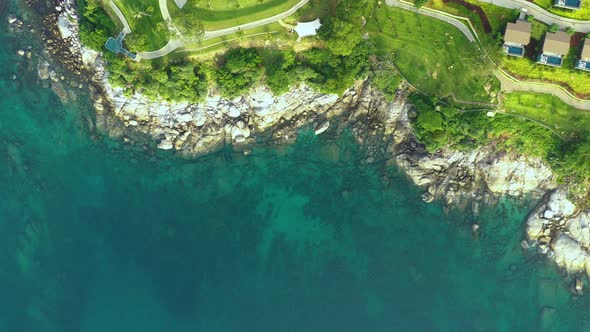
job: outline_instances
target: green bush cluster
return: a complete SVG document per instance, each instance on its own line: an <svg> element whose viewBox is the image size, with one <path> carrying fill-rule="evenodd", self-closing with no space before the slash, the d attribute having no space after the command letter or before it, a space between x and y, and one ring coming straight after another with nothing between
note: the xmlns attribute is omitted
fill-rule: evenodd
<svg viewBox="0 0 590 332"><path fill-rule="evenodd" d="M139 92L151 98L161 98L171 101L181 101L197 102L202 101L206 95L208 90L207 67L203 65L187 61L186 62L172 63L163 66L155 62L150 63L146 62L138 63L126 60L124 57L106 53L105 55L109 64L109 79L114 85L123 87L130 91L134 91Z"/></svg>
<svg viewBox="0 0 590 332"><path fill-rule="evenodd" d="M79 22L80 36L82 44L90 48L98 51L102 50L108 37L113 36L117 33L116 26L104 10L99 0L78 0L78 8L81 14Z"/></svg>
<svg viewBox="0 0 590 332"><path fill-rule="evenodd" d="M574 198L581 207L590 207L590 136L587 131L577 140L566 140L562 139L546 128L532 121L499 113L494 118L486 116L485 111L462 111L451 106L437 105L436 101L424 96L412 95L411 100L415 107L415 113L412 117L413 126L417 137L431 152L438 150L444 147L462 150L468 150L484 144L489 144L493 141L497 148L509 151L516 151L522 154L541 157L548 163L561 182L566 183L573 189Z"/></svg>
<svg viewBox="0 0 590 332"><path fill-rule="evenodd" d="M372 86L382 91L386 97L388 101L391 101L395 98L398 88L404 79L401 76L396 70L391 67L383 67L372 69L370 76Z"/></svg>

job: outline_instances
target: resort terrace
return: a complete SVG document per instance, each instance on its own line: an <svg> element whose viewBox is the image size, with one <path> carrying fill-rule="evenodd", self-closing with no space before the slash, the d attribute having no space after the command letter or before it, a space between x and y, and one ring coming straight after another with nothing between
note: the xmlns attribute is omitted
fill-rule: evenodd
<svg viewBox="0 0 590 332"><path fill-rule="evenodd" d="M549 32L546 34L545 39L543 46L543 52L539 55L538 59L538 63L551 66L557 67L561 67L563 63L563 57L568 53L570 44L570 36L566 32L562 31L558 31L554 33Z"/></svg>
<svg viewBox="0 0 590 332"><path fill-rule="evenodd" d="M532 24L529 22L523 20L519 20L515 23L508 22L504 37L504 43L503 48L505 53L512 56L522 57L524 54L525 46L529 44L531 38L531 34Z"/></svg>
<svg viewBox="0 0 590 332"><path fill-rule="evenodd" d="M555 0L554 5L556 7L562 8L566 9L577 10L581 8L581 0Z"/></svg>
<svg viewBox="0 0 590 332"><path fill-rule="evenodd" d="M579 60L576 63L576 68L582 70L586 71L590 71L590 39L585 38L583 42L582 47L581 55Z"/></svg>

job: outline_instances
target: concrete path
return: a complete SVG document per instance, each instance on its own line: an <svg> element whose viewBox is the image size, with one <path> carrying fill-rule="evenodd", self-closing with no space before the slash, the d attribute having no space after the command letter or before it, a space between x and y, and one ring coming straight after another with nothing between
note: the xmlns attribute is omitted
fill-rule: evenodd
<svg viewBox="0 0 590 332"><path fill-rule="evenodd" d="M109 5L113 11L114 11L118 18L121 22L124 28L123 27L123 31L125 34L129 34L132 32L128 23L123 14L120 10L112 0L109 0Z"/></svg>
<svg viewBox="0 0 590 332"><path fill-rule="evenodd" d="M142 59L155 59L164 56L181 47L185 45L183 42L179 40L170 40L165 46L160 49L155 51L145 52L139 52L138 54L141 58Z"/></svg>
<svg viewBox="0 0 590 332"><path fill-rule="evenodd" d="M495 74L501 83L502 90L509 93L515 91L532 92L550 94L558 98L567 104L575 108L583 110L590 110L590 100L585 100L575 97L564 88L558 85L554 84L535 82L526 82L520 81L514 78L507 73L499 69Z"/></svg>
<svg viewBox="0 0 590 332"><path fill-rule="evenodd" d="M259 27L277 22L291 15L310 1L308 0L302 0L290 9L282 13L275 15L271 17L248 23L224 29L212 31L205 31L203 40L205 40L223 36L231 34L241 30L242 31Z"/></svg>
<svg viewBox="0 0 590 332"><path fill-rule="evenodd" d="M164 20L170 23L172 20L167 5L167 0L159 0L159 5L162 16Z"/></svg>
<svg viewBox="0 0 590 332"><path fill-rule="evenodd" d="M535 19L547 24L550 25L554 23L559 25L563 28L567 27L571 27L576 31L585 33L590 32L590 20L579 20L563 17L549 12L545 9L531 2L524 0L478 0L478 1L491 4L502 7L512 9L519 9L523 8L527 9L529 15L533 15Z"/></svg>
<svg viewBox="0 0 590 332"><path fill-rule="evenodd" d="M386 4L391 7L395 7L414 12L440 20L441 20L454 26L462 32L466 37L469 41L473 43L476 39L474 35L468 27L462 22L457 19L438 11L425 8L417 8L410 4L403 3L397 0L385 0Z"/></svg>
<svg viewBox="0 0 590 332"><path fill-rule="evenodd" d="M309 2L309 0L302 0L290 9L286 11L268 18L224 29L212 31L205 31L203 40L205 40L232 34L238 31L242 31L255 28L277 22L293 14L299 9ZM172 39L161 49L154 51L137 53L141 59L155 59L166 55L186 45L181 39ZM172 23L172 19L169 13L166 0L159 0L160 9L165 20L170 24Z"/></svg>

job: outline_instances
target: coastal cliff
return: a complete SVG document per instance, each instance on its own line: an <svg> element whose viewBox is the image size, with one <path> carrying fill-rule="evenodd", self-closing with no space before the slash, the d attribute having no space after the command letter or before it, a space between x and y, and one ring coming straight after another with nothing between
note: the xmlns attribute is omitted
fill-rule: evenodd
<svg viewBox="0 0 590 332"><path fill-rule="evenodd" d="M302 128L311 128L317 135L328 134L338 135L344 130L350 130L365 153L364 163L384 163L401 168L414 183L424 189L423 199L427 202L442 200L450 206L467 209L477 216L482 205L492 204L502 195L540 199L545 195L545 200L531 214L527 222L528 239L523 246L537 246L540 252L553 258L559 266L574 274L586 271L590 276L590 257L586 250L590 245L587 223L590 214L581 212L566 197L566 189L558 187L555 177L542 159L499 150L492 144L467 152L444 149L431 154L417 141L412 132L410 117L412 111L403 89L391 103L367 81L361 81L341 95L324 95L303 84L294 87L283 95L275 96L265 86L260 86L247 95L233 99L224 99L212 90L204 102L196 104L171 102L150 99L138 93L129 96L108 82L108 72L99 54L82 47L78 38L75 4L69 0L60 0L45 19L50 24L44 34L45 55L40 55L36 68L40 80L52 88L64 102L75 100L78 91L86 87L94 104L95 114L92 125L100 132L133 144L143 144L141 137L149 137L159 149L172 150L185 157L198 157L231 145L234 151L248 154L252 145L293 143ZM14 31L22 30L22 20L12 15L8 23ZM59 58L65 69L60 73L54 60ZM23 50L23 61L33 61L27 53Z"/></svg>

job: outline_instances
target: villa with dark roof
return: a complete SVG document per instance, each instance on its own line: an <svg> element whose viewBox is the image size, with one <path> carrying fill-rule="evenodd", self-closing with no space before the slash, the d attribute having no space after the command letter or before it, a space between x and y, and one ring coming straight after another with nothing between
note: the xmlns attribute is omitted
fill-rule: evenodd
<svg viewBox="0 0 590 332"><path fill-rule="evenodd" d="M521 57L524 55L525 47L529 44L531 37L531 32L532 24L529 22L523 20L519 20L514 23L509 22L507 25L504 36L504 40L503 49L506 54L512 56Z"/></svg>
<svg viewBox="0 0 590 332"><path fill-rule="evenodd" d="M555 0L554 2L554 6L557 7L566 9L577 10L581 8L581 0Z"/></svg>
<svg viewBox="0 0 590 332"><path fill-rule="evenodd" d="M582 70L586 71L590 71L590 39L585 38L583 42L582 47L580 58L576 63L576 68Z"/></svg>
<svg viewBox="0 0 590 332"><path fill-rule="evenodd" d="M570 45L570 36L566 32L562 31L558 31L554 33L550 32L546 33L545 40L543 46L543 52L538 57L538 63L551 66L557 67L561 67L563 63L563 59L569 51Z"/></svg>

